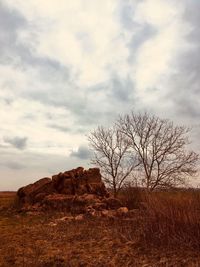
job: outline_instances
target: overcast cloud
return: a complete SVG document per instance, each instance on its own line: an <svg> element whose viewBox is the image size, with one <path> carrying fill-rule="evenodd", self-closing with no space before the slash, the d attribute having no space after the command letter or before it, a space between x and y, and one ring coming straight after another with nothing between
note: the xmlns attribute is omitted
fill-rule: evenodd
<svg viewBox="0 0 200 267"><path fill-rule="evenodd" d="M83 165L88 168L90 161L86 135L98 125L110 125L118 115L128 112L132 109L140 111L146 110L179 123L194 125L193 146L200 152L199 136L200 100L200 31L200 2L191 0L126 0L78 0L74 1L64 0L57 1L53 0L46 1L34 0L0 0L0 130L0 150L1 154L0 163L0 190L11 190L44 176L48 176L60 171Z"/></svg>

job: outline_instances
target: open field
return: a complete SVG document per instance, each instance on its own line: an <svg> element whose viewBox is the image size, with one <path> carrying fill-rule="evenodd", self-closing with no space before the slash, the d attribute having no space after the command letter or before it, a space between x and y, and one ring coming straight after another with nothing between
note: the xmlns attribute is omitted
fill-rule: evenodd
<svg viewBox="0 0 200 267"><path fill-rule="evenodd" d="M147 199L143 198L143 208L137 210L132 218L112 219L105 218L87 219L80 221L60 221L57 219L67 215L62 213L35 214L33 213L25 214L19 213L12 208L15 197L15 193L4 193L0 193L0 266L5 267L11 266L30 267L38 267L65 266L69 267L88 266L106 267L123 266L165 267L174 266L185 266L189 267L200 266L200 204L198 196L190 192L174 194L158 193Z"/></svg>
<svg viewBox="0 0 200 267"><path fill-rule="evenodd" d="M11 203L11 206L13 202L16 194L16 192L10 192L6 191L4 192L0 192L0 204L1 208L3 206L10 206Z"/></svg>

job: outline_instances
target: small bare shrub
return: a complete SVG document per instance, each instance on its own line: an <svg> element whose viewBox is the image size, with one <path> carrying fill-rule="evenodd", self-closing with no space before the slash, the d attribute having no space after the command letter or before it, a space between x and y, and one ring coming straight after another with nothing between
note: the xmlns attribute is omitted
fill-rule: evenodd
<svg viewBox="0 0 200 267"><path fill-rule="evenodd" d="M119 194L119 199L120 199L124 206L128 207L129 210L139 208L142 201L142 197L143 193L141 188L131 186L130 184L126 184L123 188Z"/></svg>

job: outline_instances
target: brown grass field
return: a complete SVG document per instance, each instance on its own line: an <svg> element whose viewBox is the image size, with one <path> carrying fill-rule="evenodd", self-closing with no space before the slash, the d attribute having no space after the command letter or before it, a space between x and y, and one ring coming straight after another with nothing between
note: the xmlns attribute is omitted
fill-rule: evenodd
<svg viewBox="0 0 200 267"><path fill-rule="evenodd" d="M174 192L157 192L149 196L134 189L122 193L120 197L129 208L137 208L131 218L111 219L106 218L86 219L82 221L56 221L56 219L66 215L61 213L29 214L23 214L16 211L15 207L15 193L11 192L4 192L0 193L0 267L14 266L25 267L76 267L80 266L109 267L120 266L167 267L178 266L195 267L200 266L200 192L191 190Z"/></svg>

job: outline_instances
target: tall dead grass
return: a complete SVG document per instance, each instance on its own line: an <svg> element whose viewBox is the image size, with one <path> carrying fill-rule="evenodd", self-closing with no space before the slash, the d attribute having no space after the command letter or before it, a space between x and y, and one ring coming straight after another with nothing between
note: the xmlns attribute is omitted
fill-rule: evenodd
<svg viewBox="0 0 200 267"><path fill-rule="evenodd" d="M123 187L121 191L119 193L118 197L123 204L124 206L128 207L129 210L133 209L137 209L139 208L143 198L143 191L142 189L138 187L134 187L128 184L127 185Z"/></svg>
<svg viewBox="0 0 200 267"><path fill-rule="evenodd" d="M144 196L145 209L143 211L144 218L142 235L142 239L145 243L150 244L157 246L182 246L189 247L195 249L200 249L200 192L190 191L191 190L183 192L158 192Z"/></svg>
<svg viewBox="0 0 200 267"><path fill-rule="evenodd" d="M135 218L136 220L128 222L122 227L121 231L129 240L134 239L137 237L143 245L154 247L186 247L191 249L200 250L200 191L193 189L176 189L168 191L159 191L150 193L146 193L144 189L132 187L125 187L119 196L124 205L128 207L129 209L138 208L139 213L139 217ZM138 226L135 225L136 221Z"/></svg>

